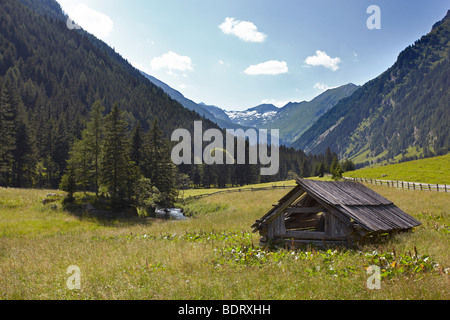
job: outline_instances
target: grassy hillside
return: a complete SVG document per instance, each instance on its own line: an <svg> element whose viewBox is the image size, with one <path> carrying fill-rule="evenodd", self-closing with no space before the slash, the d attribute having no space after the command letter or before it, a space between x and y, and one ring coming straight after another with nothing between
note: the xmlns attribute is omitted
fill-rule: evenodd
<svg viewBox="0 0 450 320"><path fill-rule="evenodd" d="M42 200L50 191L7 189L0 189L0 299L270 299L450 299L448 271L450 264L448 236L450 197L444 193L399 190L375 187L376 191L393 200L399 207L424 223L412 233L401 234L383 243L363 246L353 250L267 251L257 247L258 235L251 233L250 225L268 211L274 203L286 194L286 190L277 190L223 194L202 199L190 204L191 209L202 208L202 213L188 221L173 222L150 219L120 220L101 220L64 211L60 203L43 205ZM380 290L369 290L366 286L368 276L365 268L376 263L383 264L383 276ZM75 264L81 269L81 290L68 290L66 283L68 279L67 268ZM416 259L414 248L419 252Z"/></svg>
<svg viewBox="0 0 450 320"><path fill-rule="evenodd" d="M450 154L447 155L413 161L379 167L361 169L353 172L348 172L343 175L347 177L364 178L368 178L386 180L401 181L418 182L434 184L450 184Z"/></svg>

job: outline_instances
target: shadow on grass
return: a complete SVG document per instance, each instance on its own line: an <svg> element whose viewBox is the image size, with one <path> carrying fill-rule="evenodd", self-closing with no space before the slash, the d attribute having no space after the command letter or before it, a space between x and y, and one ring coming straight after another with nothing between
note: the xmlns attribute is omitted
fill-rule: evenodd
<svg viewBox="0 0 450 320"><path fill-rule="evenodd" d="M119 227L140 225L144 225L148 226L152 224L151 220L143 216L139 216L136 209L130 207L112 208L106 199L94 197L95 195L84 194L82 195L77 195L73 201L69 201L65 198L61 199L55 199L55 202L61 203L64 211L80 220L83 220L97 223L99 225L107 227Z"/></svg>

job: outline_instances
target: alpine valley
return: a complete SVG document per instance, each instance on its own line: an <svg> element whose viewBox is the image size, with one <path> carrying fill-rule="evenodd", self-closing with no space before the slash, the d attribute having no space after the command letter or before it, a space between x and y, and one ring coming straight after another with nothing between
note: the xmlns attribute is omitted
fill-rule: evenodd
<svg viewBox="0 0 450 320"><path fill-rule="evenodd" d="M329 153L326 162L325 155L306 155L303 151L281 146L280 150L280 169L277 175L269 177L259 177L259 166L253 164L221 166L180 165L174 168L170 161L171 135L176 129L183 128L193 132L194 121L203 121L202 130L217 129L250 128L232 122L226 113L217 107L194 103L160 81L139 71L111 47L82 29L67 28L68 17L55 0L32 1L28 0L0 0L0 186L17 187L58 188L61 182L74 181L61 179L72 173L78 177L75 183L77 189L98 191L101 170L100 164L107 159L101 159L102 149L107 143L101 139L107 137L104 116L114 116L116 122L108 128L118 130L111 138L111 147L119 147L113 144L115 137L124 138L118 150L112 150L111 157L116 152L121 152L123 177L131 177L130 171L140 172L159 190L175 190L176 176L187 178L192 185L204 187L234 185L283 180L291 176L310 176L324 160L329 167L333 158ZM93 145L83 145L93 136L93 114L96 113L95 155L81 155ZM165 174L160 174L161 168L167 169ZM76 156L84 161L75 160ZM70 162L75 163L71 169Z"/></svg>
<svg viewBox="0 0 450 320"><path fill-rule="evenodd" d="M267 129L276 128L280 130L280 139L284 145L303 150L307 153L318 154L324 153L328 148L337 153L341 159L349 159L361 166L383 161L397 162L447 153L450 145L449 123L450 87L449 79L450 69L449 53L450 47L450 10L442 21L437 22L430 32L400 53L394 65L378 77L361 86L350 84L328 90L308 102L291 102L281 108L266 103L243 111L226 111L214 106L199 104L185 98L182 94L153 78L148 76L151 81L163 89L188 109L194 110L220 126L232 128L238 127Z"/></svg>
<svg viewBox="0 0 450 320"><path fill-rule="evenodd" d="M249 165L220 172L216 168L189 166L178 166L178 171L186 176L197 186L216 186L237 185L285 179L296 176L308 177L317 174L321 164L328 171L334 158L351 160L360 166L382 161L403 161L420 157L447 153L450 145L449 118L450 91L449 86L450 14L435 24L430 32L400 53L394 65L378 77L361 86L350 83L326 91L310 101L291 102L280 108L270 104L259 105L244 111L228 111L215 106L194 102L158 79L137 69L105 43L82 29L76 30L67 27L67 16L55 0L0 0L0 140L0 185L23 187L58 187L62 177L67 170L67 163L75 142L81 139L94 104L99 101L104 107L105 113L110 113L117 106L126 125L128 138L135 134L135 150L128 152L138 164L143 149L141 138L146 140L150 131L161 141L161 150L170 150L170 135L177 128L192 130L194 121L203 121L203 129L280 129L280 173L270 178L257 176L258 168Z"/></svg>

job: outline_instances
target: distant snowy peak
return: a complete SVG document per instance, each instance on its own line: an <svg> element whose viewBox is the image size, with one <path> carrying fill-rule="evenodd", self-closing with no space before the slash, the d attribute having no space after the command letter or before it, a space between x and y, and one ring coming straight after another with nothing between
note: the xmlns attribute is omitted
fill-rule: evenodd
<svg viewBox="0 0 450 320"><path fill-rule="evenodd" d="M280 109L273 105L269 104L265 104L243 111L226 111L226 113L232 122L245 126L253 127L259 125L264 124L273 119L277 114Z"/></svg>
<svg viewBox="0 0 450 320"><path fill-rule="evenodd" d="M255 111L258 113L262 114L270 112L277 112L280 110L275 105L271 104L262 104L255 107L249 109L246 111Z"/></svg>

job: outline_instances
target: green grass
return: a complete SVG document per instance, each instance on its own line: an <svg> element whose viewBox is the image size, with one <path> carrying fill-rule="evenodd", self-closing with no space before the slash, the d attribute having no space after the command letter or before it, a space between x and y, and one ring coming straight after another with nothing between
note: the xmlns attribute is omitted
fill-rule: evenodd
<svg viewBox="0 0 450 320"><path fill-rule="evenodd" d="M218 192L230 191L231 192L239 192L239 190L250 190L253 188L270 188L275 186L280 187L286 187L287 189L296 186L295 180L290 180L286 181L281 181L265 183L255 184L238 187L222 188L215 188L189 189L184 191L180 191L180 197L187 198L207 194L212 194ZM318 178L320 177L307 178L311 179L323 181L331 181L332 179L328 177Z"/></svg>
<svg viewBox="0 0 450 320"><path fill-rule="evenodd" d="M286 194L287 190L276 190L222 194L193 201L188 204L199 215L186 221L162 221L154 219L136 219L127 223L122 221L105 222L84 216L77 216L64 210L62 206L42 205L42 199L51 191L7 189L0 189L2 204L0 208L0 299L249 299L449 299L449 275L445 273L450 264L449 220L450 196L444 193L399 190L376 186L370 187L392 200L405 211L424 223L412 233L402 234L383 242L350 250L343 249L298 251L292 252L284 249L268 251L257 246L259 235L251 233L250 226ZM367 276L366 268L372 263L380 263L384 269L381 290L369 290L366 286ZM67 267L77 265L81 270L81 290L70 291L67 287ZM414 258L414 247L420 258Z"/></svg>
<svg viewBox="0 0 450 320"><path fill-rule="evenodd" d="M217 192L226 191L237 192L240 190L247 190L253 188L269 188L273 186L281 186L292 187L296 185L295 180L288 180L290 181L285 181L265 183L249 185L239 187L219 188L211 188L193 189L189 189L184 191L184 198L186 198L206 194L211 194ZM183 196L183 191L181 191L179 196Z"/></svg>
<svg viewBox="0 0 450 320"><path fill-rule="evenodd" d="M346 172L344 176L349 177L362 178L399 181L417 182L433 184L450 184L450 154L446 154L448 155L407 162L371 168L366 168L350 172Z"/></svg>

